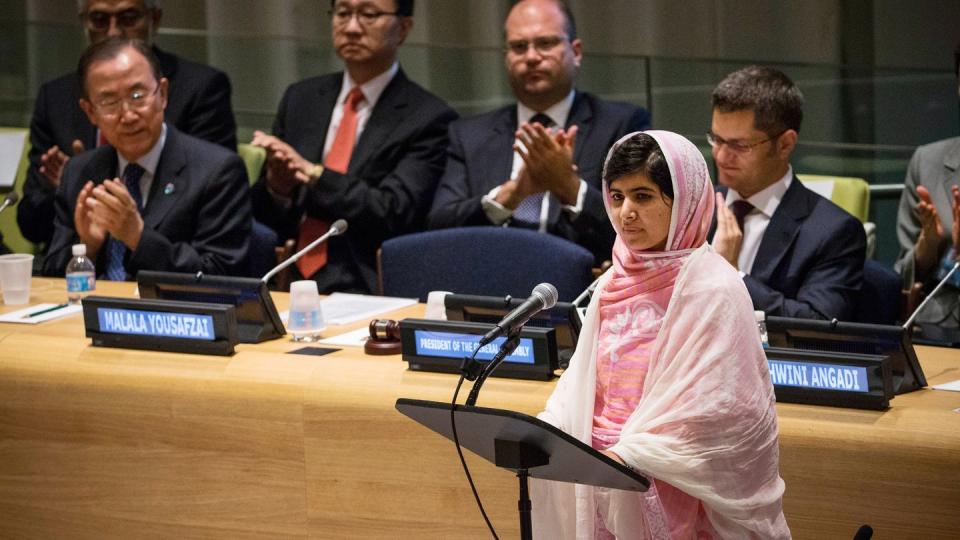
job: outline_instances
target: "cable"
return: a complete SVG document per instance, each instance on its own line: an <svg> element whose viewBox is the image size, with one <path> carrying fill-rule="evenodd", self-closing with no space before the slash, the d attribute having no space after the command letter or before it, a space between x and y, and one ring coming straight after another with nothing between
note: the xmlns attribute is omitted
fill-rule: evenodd
<svg viewBox="0 0 960 540"><path fill-rule="evenodd" d="M463 469L476 501L478 508L492 535L495 540L500 540L493 526L486 513L464 457L459 441L455 418L455 408L459 391L465 379L465 373L462 372L454 392L451 407L451 424L454 443ZM475 357L480 348L478 347L470 358L471 363L475 360Z"/></svg>

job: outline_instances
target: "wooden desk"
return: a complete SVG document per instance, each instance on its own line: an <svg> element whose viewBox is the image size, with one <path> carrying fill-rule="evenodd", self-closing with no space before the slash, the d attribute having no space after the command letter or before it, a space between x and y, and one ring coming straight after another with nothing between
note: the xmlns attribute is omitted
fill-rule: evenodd
<svg viewBox="0 0 960 540"><path fill-rule="evenodd" d="M301 346L283 338L259 345L241 345L231 358L98 348L84 338L80 315L35 326L0 324L0 537L34 538L173 537L283 538L292 537L488 538L451 444L394 411L398 396L449 401L456 379L451 375L409 372L398 356L370 357L350 348L322 357L283 354ZM897 397L887 413L780 404L781 472L787 483L785 506L795 538L850 538L862 522L873 525L879 538L948 538L960 535L960 412L960 394L925 390ZM515 477L468 454L474 478L492 520L503 538L517 537ZM480 404L537 413L553 388L553 383L490 379ZM960 379L960 360L956 351L918 347L930 384ZM63 300L63 280L35 280L31 302ZM97 283L101 294L131 295L132 284ZM396 318L420 314L421 305L392 314ZM276 295L279 309L286 308L287 295Z"/></svg>

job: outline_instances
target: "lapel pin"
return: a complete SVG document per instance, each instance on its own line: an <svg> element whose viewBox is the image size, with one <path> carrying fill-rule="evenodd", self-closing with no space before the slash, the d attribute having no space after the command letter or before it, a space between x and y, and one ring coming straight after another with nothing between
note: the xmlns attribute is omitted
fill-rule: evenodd
<svg viewBox="0 0 960 540"><path fill-rule="evenodd" d="M164 193L165 195L169 195L175 192L175 187L173 183L167 183L164 188L163 194Z"/></svg>

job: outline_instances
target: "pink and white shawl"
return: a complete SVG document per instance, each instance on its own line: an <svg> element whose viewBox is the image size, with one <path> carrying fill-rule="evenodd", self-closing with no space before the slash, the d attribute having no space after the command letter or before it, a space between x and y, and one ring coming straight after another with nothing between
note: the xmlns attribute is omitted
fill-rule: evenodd
<svg viewBox="0 0 960 540"><path fill-rule="evenodd" d="M636 406L626 420L612 449L632 467L701 501L708 521L707 534L727 538L789 538L790 533L782 513L783 481L779 478L777 424L773 393L748 294L737 272L704 242L713 214L713 191L702 155L692 143L671 132L650 131L668 162L675 192L666 252L634 252L618 237L614 249L614 267L602 278L598 293L591 301L576 352L540 417L589 444L593 443L594 407L597 396L597 369L613 354L643 358L645 375ZM605 528L620 538L668 538L693 534L694 527L669 527L664 504L654 484L649 492L637 493L536 480L533 485L534 531L538 538L594 538L600 515ZM622 327L631 326L640 339L620 339ZM616 324L600 323L603 317L616 317ZM631 133L614 145L613 152Z"/></svg>

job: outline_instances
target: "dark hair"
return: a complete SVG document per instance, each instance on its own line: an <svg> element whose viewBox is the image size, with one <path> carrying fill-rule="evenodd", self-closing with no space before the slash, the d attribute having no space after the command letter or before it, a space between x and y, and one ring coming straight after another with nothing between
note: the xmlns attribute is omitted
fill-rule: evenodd
<svg viewBox="0 0 960 540"><path fill-rule="evenodd" d="M396 14L399 16L413 16L414 10L414 0L395 0L396 10ZM331 0L330 2L331 10L335 5L336 0Z"/></svg>
<svg viewBox="0 0 960 540"><path fill-rule="evenodd" d="M91 66L95 62L113 59L121 53L125 48L132 48L143 56L148 62L156 81L160 81L163 75L157 58L152 49L141 40L131 39L120 37L111 37L105 40L90 45L81 56L78 65L77 71L82 97L89 98L86 79Z"/></svg>
<svg viewBox="0 0 960 540"><path fill-rule="evenodd" d="M714 90L711 97L712 107L722 112L733 112L745 110L753 110L755 128L773 137L789 129L799 132L803 115L803 95L790 78L778 70L763 66L751 65L729 74Z"/></svg>
<svg viewBox="0 0 960 540"><path fill-rule="evenodd" d="M651 136L645 133L638 133L618 146L603 168L603 181L609 186L613 181L625 176L641 173L649 177L659 188L663 195L672 200L674 196L672 178L669 170L669 166L656 140Z"/></svg>
<svg viewBox="0 0 960 540"><path fill-rule="evenodd" d="M564 26L564 30L567 35L568 40L572 42L577 39L577 32L574 18L568 4L563 0L553 0L553 1L561 11L565 19ZM524 0L514 0L511 4L510 11L512 11L515 6Z"/></svg>

